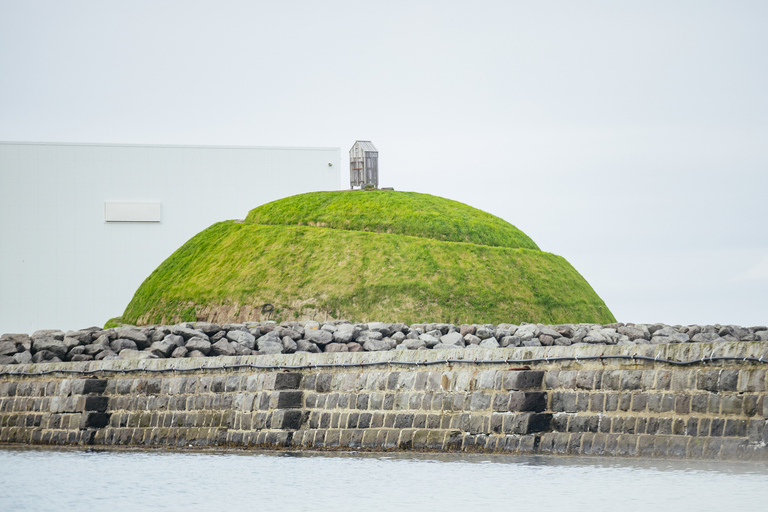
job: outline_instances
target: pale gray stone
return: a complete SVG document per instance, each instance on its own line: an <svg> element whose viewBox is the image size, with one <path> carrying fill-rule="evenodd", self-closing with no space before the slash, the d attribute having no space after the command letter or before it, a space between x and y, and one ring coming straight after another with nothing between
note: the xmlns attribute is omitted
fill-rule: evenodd
<svg viewBox="0 0 768 512"><path fill-rule="evenodd" d="M35 337L34 336L32 346L34 353L45 350L53 353L56 358L63 359L67 352L67 348L63 341L63 335L60 341L50 336L44 336L42 337Z"/></svg>
<svg viewBox="0 0 768 512"><path fill-rule="evenodd" d="M235 344L231 342L226 339L221 339L211 345L210 351L210 355L215 356L231 356L236 355Z"/></svg>
<svg viewBox="0 0 768 512"><path fill-rule="evenodd" d="M12 356L18 352L18 346L15 342L9 341L2 341L0 344L0 356Z"/></svg>
<svg viewBox="0 0 768 512"><path fill-rule="evenodd" d="M177 348L177 345L169 340L165 339L159 341L153 342L150 346L148 350L159 357L166 358L170 356L173 350Z"/></svg>
<svg viewBox="0 0 768 512"><path fill-rule="evenodd" d="M315 343L319 345L326 345L333 341L334 337L332 332L317 329L319 330L305 330L304 340Z"/></svg>
<svg viewBox="0 0 768 512"><path fill-rule="evenodd" d="M439 340L430 334L420 334L417 338L424 342L427 348L432 348L436 346L439 342Z"/></svg>
<svg viewBox="0 0 768 512"><path fill-rule="evenodd" d="M200 338L204 340L209 342L210 340L209 336L203 332L198 330L187 327L184 325L176 325L172 327L172 334L182 336L186 340L194 338Z"/></svg>
<svg viewBox="0 0 768 512"><path fill-rule="evenodd" d="M304 352L317 353L322 352L316 344L306 340L302 339L297 341L297 352Z"/></svg>
<svg viewBox="0 0 768 512"><path fill-rule="evenodd" d="M256 337L252 334L250 332L237 330L227 331L226 337L227 339L239 344L243 345L250 349L254 349L256 342Z"/></svg>
<svg viewBox="0 0 768 512"><path fill-rule="evenodd" d="M471 334L466 334L464 337L465 344L468 345L478 345L480 344L482 340L478 336Z"/></svg>
<svg viewBox="0 0 768 512"><path fill-rule="evenodd" d="M177 346L172 352L170 356L172 358L180 358L187 357L188 353L188 350L183 346Z"/></svg>
<svg viewBox="0 0 768 512"><path fill-rule="evenodd" d="M132 340L140 350L149 347L150 343L146 335L142 332L138 330L133 329L126 327L120 327L115 329L116 333L117 333L119 338Z"/></svg>
<svg viewBox="0 0 768 512"><path fill-rule="evenodd" d="M138 350L138 346L133 340L122 338L118 338L110 343L110 347L112 351L118 354L123 350L129 349L132 350Z"/></svg>
<svg viewBox="0 0 768 512"><path fill-rule="evenodd" d="M416 338L418 339L408 339L404 340L400 346L402 346L409 350L417 350L422 348L426 348L426 344L423 340Z"/></svg>
<svg viewBox="0 0 768 512"><path fill-rule="evenodd" d="M498 342L495 337L493 337L482 340L479 345L480 348L499 348L500 346Z"/></svg>
<svg viewBox="0 0 768 512"><path fill-rule="evenodd" d="M130 349L124 349L119 352L119 358L126 360L135 360L152 359L157 358L157 356L147 351L141 351Z"/></svg>
<svg viewBox="0 0 768 512"><path fill-rule="evenodd" d="M15 362L19 364L28 364L32 362L32 354L28 351L24 351L15 354L12 356Z"/></svg>
<svg viewBox="0 0 768 512"><path fill-rule="evenodd" d="M440 337L440 343L448 345L454 345L462 347L466 346L465 345L464 339L461 335L460 332L453 331Z"/></svg>
<svg viewBox="0 0 768 512"><path fill-rule="evenodd" d="M522 343L520 338L515 335L511 336L506 336L501 339L499 343L501 347L519 347Z"/></svg>
<svg viewBox="0 0 768 512"><path fill-rule="evenodd" d="M282 339L283 348L283 352L288 354L296 352L297 348L297 343L292 337L288 336L284 336Z"/></svg>
<svg viewBox="0 0 768 512"><path fill-rule="evenodd" d="M209 340L205 338L196 336L187 340L185 346L190 353L195 351L199 351L204 355L209 355L211 348L211 344Z"/></svg>

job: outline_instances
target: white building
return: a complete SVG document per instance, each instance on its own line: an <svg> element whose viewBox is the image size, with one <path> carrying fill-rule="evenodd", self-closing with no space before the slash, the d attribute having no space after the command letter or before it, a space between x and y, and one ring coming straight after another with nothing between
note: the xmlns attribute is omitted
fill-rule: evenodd
<svg viewBox="0 0 768 512"><path fill-rule="evenodd" d="M31 332L40 329L74 329L104 324L109 318L120 315L141 283L163 260L195 234L217 221L244 218L249 210L267 202L303 192L340 189L340 148L230 147L0 142L0 333Z"/></svg>

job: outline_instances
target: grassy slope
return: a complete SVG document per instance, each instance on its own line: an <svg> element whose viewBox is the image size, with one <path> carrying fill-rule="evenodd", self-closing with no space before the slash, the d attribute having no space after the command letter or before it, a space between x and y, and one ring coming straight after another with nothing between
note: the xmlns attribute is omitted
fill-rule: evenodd
<svg viewBox="0 0 768 512"><path fill-rule="evenodd" d="M485 323L536 321L546 323L589 322L607 323L614 321L613 316L589 285L564 258L540 251L463 243L450 243L410 236L295 226L270 226L226 221L214 225L192 238L154 271L140 287L122 317L122 321L133 324L193 320L197 305L230 303L259 305L270 302L283 310L283 319L292 319L291 308L301 312L298 299L306 300L318 309L330 312L332 317L361 321L373 320L410 322L429 321Z"/></svg>
<svg viewBox="0 0 768 512"><path fill-rule="evenodd" d="M342 191L338 192L316 192L297 195L269 203L251 210L246 218L246 222L257 224L276 225L304 225L325 227L337 229L400 234L453 242L464 242L500 247L538 249L535 243L521 231L502 219L462 203L426 194L390 191Z"/></svg>

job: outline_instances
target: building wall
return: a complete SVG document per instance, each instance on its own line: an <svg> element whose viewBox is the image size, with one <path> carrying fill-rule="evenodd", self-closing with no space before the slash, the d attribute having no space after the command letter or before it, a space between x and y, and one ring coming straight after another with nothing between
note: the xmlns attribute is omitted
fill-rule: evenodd
<svg viewBox="0 0 768 512"><path fill-rule="evenodd" d="M165 258L196 233L218 221L245 217L250 209L267 202L303 192L339 189L341 167L339 148L218 147L0 142L0 323L0 332L28 332L48 328L76 329L88 325L103 325L109 318L120 315L140 284ZM161 222L105 222L105 202L161 202L162 214Z"/></svg>

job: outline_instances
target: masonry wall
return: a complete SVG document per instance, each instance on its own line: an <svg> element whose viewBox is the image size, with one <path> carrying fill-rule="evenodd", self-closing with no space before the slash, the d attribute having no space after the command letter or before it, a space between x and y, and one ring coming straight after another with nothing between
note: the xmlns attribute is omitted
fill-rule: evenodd
<svg viewBox="0 0 768 512"><path fill-rule="evenodd" d="M269 355L168 360L100 361L0 366L0 443L64 445L216 447L315 449L478 451L488 452L767 460L768 377L764 363L740 360L679 367L640 360L547 361L556 357L635 354L680 360L717 356L768 358L767 342L737 342L678 345L544 347L463 351L426 351ZM515 359L546 358L541 364L518 364ZM248 366L282 365L295 367L275 371ZM87 378L58 371L98 371ZM10 372L33 372L52 371L46 375L14 375Z"/></svg>

